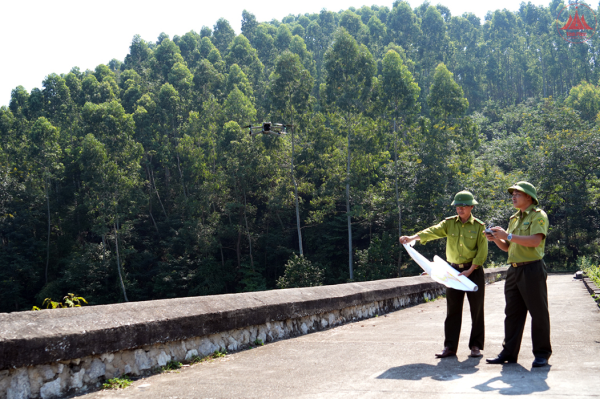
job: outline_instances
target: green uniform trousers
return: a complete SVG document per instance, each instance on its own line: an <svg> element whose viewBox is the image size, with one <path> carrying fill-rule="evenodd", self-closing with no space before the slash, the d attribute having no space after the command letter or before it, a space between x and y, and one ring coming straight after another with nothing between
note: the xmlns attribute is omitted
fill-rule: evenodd
<svg viewBox="0 0 600 399"><path fill-rule="evenodd" d="M505 339L503 345L503 350L500 355L514 360L518 359L524 328L528 311L531 316L531 329L533 352L534 356L548 359L552 352L550 340L550 321L548 308L547 289L546 281L547 277L546 266L542 259L533 263L517 267L510 267L507 273L504 292L506 301L505 316Z"/></svg>
<svg viewBox="0 0 600 399"><path fill-rule="evenodd" d="M466 293L469 303L472 322L471 333L469 343L469 349L475 346L480 349L484 349L485 328L484 327L484 310L485 280L483 266L472 272L468 278L478 286L478 290L474 292L467 292L450 288L446 288L447 310L447 314L445 322L445 337L444 346L456 352L458 346L462 321L464 297ZM465 271L465 269L461 269L455 268L456 270Z"/></svg>

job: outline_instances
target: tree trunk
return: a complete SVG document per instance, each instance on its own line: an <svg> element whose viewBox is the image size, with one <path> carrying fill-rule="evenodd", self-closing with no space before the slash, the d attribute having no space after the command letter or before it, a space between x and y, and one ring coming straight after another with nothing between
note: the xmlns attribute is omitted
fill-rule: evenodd
<svg viewBox="0 0 600 399"><path fill-rule="evenodd" d="M402 216L400 203L399 199L398 180L398 151L397 146L396 123L396 119L394 119L394 135L395 157L395 191L396 201L398 212L398 219L399 237L403 236L402 235ZM400 247L398 259L398 276L400 276L401 271L400 266L401 268L402 254L402 247Z"/></svg>
<svg viewBox="0 0 600 399"><path fill-rule="evenodd" d="M116 252L118 271L120 282L122 289L124 297L125 302L128 302L128 300L122 276L121 268L119 251L118 236L118 230L117 223L119 222L115 222L114 225L115 238Z"/></svg>
<svg viewBox="0 0 600 399"><path fill-rule="evenodd" d="M46 177L44 183L45 187L45 191L47 203L47 215L48 219L47 242L47 256L45 270L45 283L48 284L48 279L49 257L50 240L51 228L51 221L49 201L48 184L48 180Z"/></svg>
<svg viewBox="0 0 600 399"><path fill-rule="evenodd" d="M542 68L543 88L543 97L546 98L547 98L546 79L546 74L543 56L543 47L541 51L540 49L540 59Z"/></svg>
<svg viewBox="0 0 600 399"><path fill-rule="evenodd" d="M243 192L244 196L244 217L247 233L248 240L249 244L249 252L251 263L251 268L254 272L253 260L252 249L251 239L249 231L249 227L247 219L246 210L246 199L245 188Z"/></svg>
<svg viewBox="0 0 600 399"><path fill-rule="evenodd" d="M349 276L350 280L353 280L353 259L352 236L351 216L350 199L350 175L351 153L351 127L348 131L348 137L347 160L347 168L346 191L346 206L347 212L348 234L349 258Z"/></svg>
<svg viewBox="0 0 600 399"><path fill-rule="evenodd" d="M155 183L153 174L153 170L152 168L147 166L147 173L150 179L152 187L153 187L158 199L166 219L168 220L168 216L157 189Z"/></svg>
<svg viewBox="0 0 600 399"><path fill-rule="evenodd" d="M294 140L294 136L293 117L292 119L292 145L291 168L291 175L294 187L295 197L296 218L297 222L297 229L299 244L299 252L302 257L303 255L303 248L301 228L299 210L298 192L296 180L295 181L294 162L295 149Z"/></svg>
<svg viewBox="0 0 600 399"><path fill-rule="evenodd" d="M241 226L237 225L240 227L238 231L238 238L236 247L236 251L238 264L238 271L241 267L241 237L242 233L241 230Z"/></svg>
<svg viewBox="0 0 600 399"><path fill-rule="evenodd" d="M177 164L180 177L182 186L183 193L185 198L187 198L187 194L185 185L183 173L180 166L180 158L178 152L176 155L177 160Z"/></svg>
<svg viewBox="0 0 600 399"><path fill-rule="evenodd" d="M152 193L152 189L150 181L149 182L149 187L148 185L149 190L148 203L148 207L149 215L158 234L160 235L160 233L157 225L152 213L152 199L151 201ZM146 168L147 173L148 173L148 169Z"/></svg>

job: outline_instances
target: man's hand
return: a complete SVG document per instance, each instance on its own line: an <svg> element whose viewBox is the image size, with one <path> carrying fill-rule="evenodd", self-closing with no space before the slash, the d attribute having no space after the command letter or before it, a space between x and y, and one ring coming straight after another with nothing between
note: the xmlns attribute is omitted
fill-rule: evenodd
<svg viewBox="0 0 600 399"><path fill-rule="evenodd" d="M469 277L472 273L478 266L479 265L472 265L471 268L463 272L459 273L459 276L462 276Z"/></svg>
<svg viewBox="0 0 600 399"><path fill-rule="evenodd" d="M401 236L399 239L400 243L403 244L407 244L413 241L418 240L420 239L418 235L415 235L411 236Z"/></svg>
<svg viewBox="0 0 600 399"><path fill-rule="evenodd" d="M490 228L492 230L492 234L486 233L485 234L486 239L495 243L502 251L507 252L509 247L509 243L507 240L508 234L503 228L498 226L495 226Z"/></svg>
<svg viewBox="0 0 600 399"><path fill-rule="evenodd" d="M495 226L490 229L493 231L493 238L497 240L506 240L508 236L508 234L503 228L498 226Z"/></svg>

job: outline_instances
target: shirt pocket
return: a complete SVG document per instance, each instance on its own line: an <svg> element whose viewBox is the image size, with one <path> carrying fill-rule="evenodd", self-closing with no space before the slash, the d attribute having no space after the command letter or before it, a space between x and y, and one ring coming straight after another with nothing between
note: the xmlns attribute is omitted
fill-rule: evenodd
<svg viewBox="0 0 600 399"><path fill-rule="evenodd" d="M478 238L477 231L468 231L468 230L463 233L463 236L465 245L469 250L473 250L476 249L477 245Z"/></svg>
<svg viewBox="0 0 600 399"><path fill-rule="evenodd" d="M454 247L458 246L460 235L460 234L449 232L447 236L448 243L453 247Z"/></svg>
<svg viewBox="0 0 600 399"><path fill-rule="evenodd" d="M531 226L531 222L529 221L525 221L520 225L516 231L517 231L517 235L521 235L526 236L530 235Z"/></svg>

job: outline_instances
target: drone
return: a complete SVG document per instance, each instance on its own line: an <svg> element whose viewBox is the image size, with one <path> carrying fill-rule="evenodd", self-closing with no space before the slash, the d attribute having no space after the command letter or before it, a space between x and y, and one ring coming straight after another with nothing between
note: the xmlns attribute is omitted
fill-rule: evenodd
<svg viewBox="0 0 600 399"><path fill-rule="evenodd" d="M268 122L264 122L260 125L256 126L249 125L243 127L249 129L250 137L261 133L266 135L267 134L274 136L281 136L287 134L287 128L293 127L293 125L289 124L274 123Z"/></svg>

